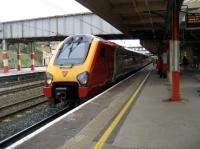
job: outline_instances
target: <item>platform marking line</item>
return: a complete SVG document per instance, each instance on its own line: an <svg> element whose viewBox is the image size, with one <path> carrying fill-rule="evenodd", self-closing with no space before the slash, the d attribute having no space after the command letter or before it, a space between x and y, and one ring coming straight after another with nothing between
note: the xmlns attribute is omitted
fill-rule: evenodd
<svg viewBox="0 0 200 149"><path fill-rule="evenodd" d="M115 128L123 117L127 112L131 106L133 102L134 102L136 98L143 86L150 74L150 71L145 77L136 90L129 99L127 103L124 106L117 116L115 118L111 124L106 130L101 137L94 147L93 149L102 149L103 146Z"/></svg>
<svg viewBox="0 0 200 149"><path fill-rule="evenodd" d="M34 137L42 132L53 125L60 121L72 113L79 110L80 109L86 105L92 102L102 95L108 92L114 88L118 86L127 80L139 73L148 68L147 67L146 65L145 67L141 69L135 73L124 79L119 82L113 86L109 88L103 92L99 94L91 99L90 99L84 103L72 110L61 116L47 124L40 128L28 135L12 144L5 148L7 149L11 149L15 148L20 145Z"/></svg>

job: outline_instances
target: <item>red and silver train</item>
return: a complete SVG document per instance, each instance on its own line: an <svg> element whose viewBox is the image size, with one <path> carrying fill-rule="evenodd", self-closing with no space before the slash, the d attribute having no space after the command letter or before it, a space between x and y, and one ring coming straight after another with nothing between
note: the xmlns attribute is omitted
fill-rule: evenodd
<svg viewBox="0 0 200 149"><path fill-rule="evenodd" d="M102 39L91 35L75 35L67 38L60 44L55 55L51 59L48 65L46 75L46 84L43 90L44 95L49 98L50 102L57 103L62 101L68 104L74 104L80 101L84 101L98 93L103 88L110 83L114 82L120 78L142 67L143 67L149 63L149 58L146 56L123 48L123 47L111 42Z"/></svg>

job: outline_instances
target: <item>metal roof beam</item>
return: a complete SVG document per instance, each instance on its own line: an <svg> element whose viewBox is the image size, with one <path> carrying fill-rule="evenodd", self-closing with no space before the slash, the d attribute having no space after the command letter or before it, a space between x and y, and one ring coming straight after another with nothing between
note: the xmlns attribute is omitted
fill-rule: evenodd
<svg viewBox="0 0 200 149"><path fill-rule="evenodd" d="M139 5L135 3L134 4L134 0L133 1L134 5L136 5L134 10L132 6L131 5L131 4L117 6L112 8L112 13L117 14L130 14L134 12L137 13L142 13L146 11L147 11L146 6L144 5ZM149 5L149 10L152 11L158 11L165 10L166 8L165 4L159 3L155 5Z"/></svg>
<svg viewBox="0 0 200 149"><path fill-rule="evenodd" d="M123 20L123 24L138 24L138 19L140 18L136 17L138 18L131 19ZM153 23L163 23L166 21L164 19L155 17L152 17L153 21ZM149 17L143 17L143 22L144 24L149 23Z"/></svg>
<svg viewBox="0 0 200 149"><path fill-rule="evenodd" d="M153 27L149 26L144 28L140 26L133 26L135 27L131 27L130 26L129 31L133 32L131 31L149 31L150 29L150 33L152 28ZM154 29L157 30L161 30L162 28L162 26L155 26Z"/></svg>

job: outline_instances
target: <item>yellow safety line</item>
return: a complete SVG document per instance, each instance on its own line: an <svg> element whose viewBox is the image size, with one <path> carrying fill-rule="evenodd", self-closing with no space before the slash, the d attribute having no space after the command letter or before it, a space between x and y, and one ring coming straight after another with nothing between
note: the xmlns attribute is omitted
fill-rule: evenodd
<svg viewBox="0 0 200 149"><path fill-rule="evenodd" d="M116 117L114 120L104 133L96 144L93 149L102 149L102 148L104 144L107 140L111 134L112 132L115 128L126 113L132 104L133 102L136 98L142 87L150 74L150 72L149 72L144 79L140 84L139 86L128 101L117 116Z"/></svg>

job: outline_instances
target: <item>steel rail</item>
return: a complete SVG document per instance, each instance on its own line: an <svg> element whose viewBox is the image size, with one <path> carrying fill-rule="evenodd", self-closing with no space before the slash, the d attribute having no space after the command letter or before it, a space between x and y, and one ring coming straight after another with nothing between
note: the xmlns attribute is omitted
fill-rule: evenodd
<svg viewBox="0 0 200 149"><path fill-rule="evenodd" d="M23 137L31 133L37 129L43 126L53 120L62 115L70 110L70 108L68 107L65 108L56 113L51 116L48 117L33 125L13 135L5 139L0 142L0 148L4 148L10 145Z"/></svg>
<svg viewBox="0 0 200 149"><path fill-rule="evenodd" d="M6 109L11 108L17 106L21 105L19 104L24 104L29 102L33 100L37 100L35 99L46 97L43 95L37 95L39 96L32 97L28 99L14 103L14 104L7 105L0 107L0 112ZM0 116L0 121L2 121L2 119L6 119L4 118L11 116L15 114L26 110L37 106L44 103L48 101L47 99L45 100L44 100L35 104L33 104L29 106L22 108L16 111L12 111L9 113L2 116Z"/></svg>
<svg viewBox="0 0 200 149"><path fill-rule="evenodd" d="M0 92L0 96L7 94L8 94L20 91L25 90L32 89L38 87L40 87L45 84L43 82L39 82L41 83L29 85L15 88L6 90Z"/></svg>

